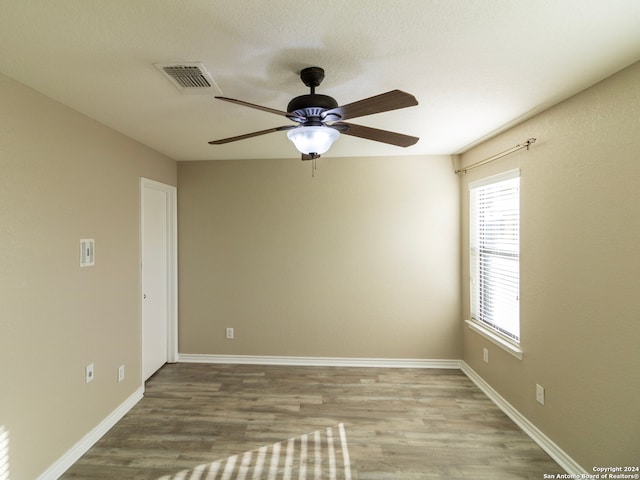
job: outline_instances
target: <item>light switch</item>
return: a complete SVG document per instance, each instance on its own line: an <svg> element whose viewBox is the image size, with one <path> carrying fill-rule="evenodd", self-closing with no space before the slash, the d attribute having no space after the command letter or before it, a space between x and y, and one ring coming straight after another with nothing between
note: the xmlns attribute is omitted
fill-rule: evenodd
<svg viewBox="0 0 640 480"><path fill-rule="evenodd" d="M80 239L80 267L89 266L93 266L95 262L94 249L94 239Z"/></svg>

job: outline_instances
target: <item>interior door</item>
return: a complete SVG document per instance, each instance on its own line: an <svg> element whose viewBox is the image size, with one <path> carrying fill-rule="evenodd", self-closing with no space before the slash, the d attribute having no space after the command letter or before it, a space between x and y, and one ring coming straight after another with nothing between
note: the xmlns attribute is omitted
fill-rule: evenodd
<svg viewBox="0 0 640 480"><path fill-rule="evenodd" d="M169 324L169 236L170 205L168 192L149 182L144 182L142 186L141 212L142 256L142 352L143 382L147 379L168 361L169 344L168 340Z"/></svg>

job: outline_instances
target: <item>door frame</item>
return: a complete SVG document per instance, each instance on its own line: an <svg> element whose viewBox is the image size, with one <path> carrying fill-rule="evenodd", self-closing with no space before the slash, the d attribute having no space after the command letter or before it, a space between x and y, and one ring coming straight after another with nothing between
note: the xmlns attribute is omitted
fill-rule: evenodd
<svg viewBox="0 0 640 480"><path fill-rule="evenodd" d="M145 177L140 177L140 191L139 254L140 296L140 317L141 339L140 347L141 357L141 378L144 377L143 368L144 363L143 336L143 294L142 263L144 243L143 233L144 217L144 189L148 188L160 191L166 194L168 202L167 209L167 230L166 234L167 254L167 329L167 363L177 363L178 353L178 312L177 239L177 188Z"/></svg>

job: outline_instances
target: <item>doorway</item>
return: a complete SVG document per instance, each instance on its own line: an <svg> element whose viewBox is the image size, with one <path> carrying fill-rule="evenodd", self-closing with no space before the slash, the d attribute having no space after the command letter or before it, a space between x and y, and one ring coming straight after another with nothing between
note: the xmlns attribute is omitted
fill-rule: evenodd
<svg viewBox="0 0 640 480"><path fill-rule="evenodd" d="M172 363L177 359L177 197L175 187L141 177L141 259L142 351L142 381L145 381L167 362Z"/></svg>

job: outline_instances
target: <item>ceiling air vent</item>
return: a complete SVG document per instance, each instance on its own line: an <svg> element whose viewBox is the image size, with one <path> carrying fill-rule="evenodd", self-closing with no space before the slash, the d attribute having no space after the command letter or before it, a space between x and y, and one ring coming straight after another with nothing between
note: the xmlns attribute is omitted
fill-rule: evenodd
<svg viewBox="0 0 640 480"><path fill-rule="evenodd" d="M156 67L165 74L170 81L183 93L188 94L203 94L222 95L222 93L211 76L202 63L194 63L164 64L155 64Z"/></svg>

